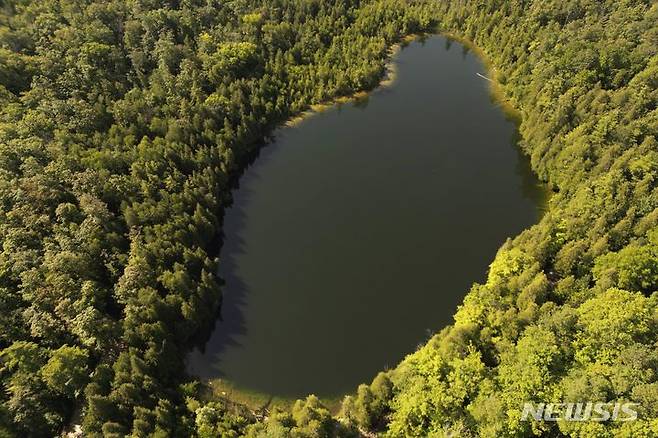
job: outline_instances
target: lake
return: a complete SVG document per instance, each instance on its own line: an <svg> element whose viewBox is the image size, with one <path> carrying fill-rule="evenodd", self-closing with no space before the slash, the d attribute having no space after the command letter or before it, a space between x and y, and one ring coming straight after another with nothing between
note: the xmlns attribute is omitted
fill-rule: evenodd
<svg viewBox="0 0 658 438"><path fill-rule="evenodd" d="M480 60L461 45L438 35L411 43L394 57L396 78L392 85L375 90L366 98L337 106L312 116L291 127L281 127L242 176L224 220L224 242L220 254L220 276L225 280L223 312L206 344L190 353L187 362L188 372L203 379L222 378L245 390L282 397L301 397L311 393L332 398L354 390L359 383L370 382L378 371L393 367L431 334L452 323L452 316L473 282L485 280L488 267L501 243L539 220L545 195L516 144L516 126L491 97L485 68Z"/></svg>

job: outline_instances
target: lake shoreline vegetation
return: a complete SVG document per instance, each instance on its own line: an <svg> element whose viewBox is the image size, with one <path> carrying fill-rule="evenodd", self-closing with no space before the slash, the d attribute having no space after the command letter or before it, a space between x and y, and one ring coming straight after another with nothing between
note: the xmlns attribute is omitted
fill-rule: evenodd
<svg viewBox="0 0 658 438"><path fill-rule="evenodd" d="M4 329L0 335L0 436L52 436L64 431L78 407L84 436L253 436L511 436L648 437L658 435L658 304L655 292L658 287L658 109L658 7L648 1L554 2L485 0L470 2L339 1L189 2L111 1L13 1L0 7L0 234L0 315ZM501 246L485 283L472 286L454 321L394 369L383 373L345 399L336 417L312 395L289 409L257 415L227 399L204 399L202 385L185 375L183 358L191 340L214 319L221 302L215 245L220 237L221 212L230 201L229 181L244 160L275 127L314 104L375 87L384 73L388 49L405 35L430 31L435 27L473 42L492 63L503 94L520 114L521 145L538 176L556 191L542 221ZM639 402L639 420L631 422L524 422L519 419L523 401L550 402L590 400Z"/></svg>
<svg viewBox="0 0 658 438"><path fill-rule="evenodd" d="M412 42L420 41L421 45L426 39L436 35L443 36L473 52L483 63L486 69L485 74L490 77L496 77L489 64L484 58L484 53L476 48L473 44L456 35L440 33L437 28L426 33L410 35L403 38L401 42L393 45L388 52L387 71L379 84L372 90L358 92L352 95L337 98L323 104L319 104L295 117L287 121L283 126L288 127L296 127L306 119L320 114L324 111L366 98L382 89L393 85L397 79L397 54ZM207 401L222 400L233 405L239 405L243 412L250 412L255 416L262 416L275 410L284 411L290 411L297 397L289 397L273 396L267 393L241 387L225 378L214 378L205 382L202 398ZM508 102L501 100L501 91L496 81L488 83L488 93L497 106L501 107L507 118L518 125L519 115L514 108L504 107ZM334 416L340 414L343 395L329 398L316 394L321 404ZM546 211L551 192L546 185L540 183L542 195L539 205L539 211Z"/></svg>
<svg viewBox="0 0 658 438"><path fill-rule="evenodd" d="M393 60L395 56L400 50L411 42L427 34L410 34L402 37L400 42L397 42L388 48L386 56L387 61L379 83L372 88L357 91L348 95L333 97L325 102L314 104L309 108L294 116L285 122L283 126L290 127L295 127L308 118L337 106L361 100L368 97L369 95L377 90L388 87L394 84L396 80L397 68Z"/></svg>
<svg viewBox="0 0 658 438"><path fill-rule="evenodd" d="M514 106L505 93L501 86L499 78L499 74L495 68L486 52L476 45L469 39L453 31L448 31L441 34L461 44L476 55L482 62L486 70L486 76L484 77L489 83L489 87L492 97L503 110L508 117L516 123L520 125L521 119L521 114L518 108Z"/></svg>
<svg viewBox="0 0 658 438"><path fill-rule="evenodd" d="M445 2L438 13L441 27L478 46L495 68L500 88L520 115L521 146L530 157L533 170L556 191L542 220L502 246L490 268L486 284L475 284L455 316L455 321L387 375L393 385L388 398L375 395L374 388L362 387L356 396L344 403L344 415L369 409L369 399L385 406L383 416L366 415L355 422L388 436L509 436L648 437L657 435L656 322L658 192L656 187L657 153L656 137L658 10L652 2L492 2ZM520 421L523 402L581 402L595 399L603 402L632 401L639 405L638 420L627 422L570 422Z"/></svg>
<svg viewBox="0 0 658 438"><path fill-rule="evenodd" d="M136 1L91 1L3 2L0 19L2 45L0 70L2 110L0 122L2 252L0 256L1 315L5 329L0 338L1 377L0 436L51 436L64 430L78 406L84 436L205 436L235 434L249 421L224 415L219 405L195 406L198 386L185 376L183 359L192 339L215 319L221 300L216 274L222 210L230 201L230 179L275 127L314 104L375 87L385 71L386 50L404 36L430 28L429 9L420 3L392 2L201 1L164 2ZM205 425L215 419L226 424Z"/></svg>

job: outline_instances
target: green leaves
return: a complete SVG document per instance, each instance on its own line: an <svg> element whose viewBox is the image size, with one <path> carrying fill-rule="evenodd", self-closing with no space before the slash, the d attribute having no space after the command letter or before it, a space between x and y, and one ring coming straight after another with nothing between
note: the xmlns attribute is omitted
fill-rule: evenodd
<svg viewBox="0 0 658 438"><path fill-rule="evenodd" d="M595 280L604 284L610 284L626 290L642 292L649 294L658 290L658 245L654 244L636 245L627 246L617 253L609 253L596 259L592 272Z"/></svg>
<svg viewBox="0 0 658 438"><path fill-rule="evenodd" d="M616 289L610 289L602 294L584 303L578 308L579 316L578 321L582 328L582 332L577 340L578 350L576 357L585 361L585 357L598 358L604 361L611 356L616 356L621 348L638 343L650 343L658 333L658 317L655 299L649 299L639 294Z"/></svg>
<svg viewBox="0 0 658 438"><path fill-rule="evenodd" d="M210 55L205 57L204 64L208 72L209 79L215 84L220 84L234 79L238 77L243 77L249 75L259 62L257 48L255 44L248 42L228 42L220 45L215 52Z"/></svg>
<svg viewBox="0 0 658 438"><path fill-rule="evenodd" d="M41 368L41 373L47 385L53 390L70 398L75 398L80 395L86 384L89 378L89 371L87 366L88 360L88 353L80 348L65 345L54 351L47 363Z"/></svg>
<svg viewBox="0 0 658 438"><path fill-rule="evenodd" d="M73 404L74 399L80 395L89 378L89 371L87 367L88 355L86 351L78 347L63 346L52 352L32 342L18 341L0 352L0 358L2 365L1 373L8 398L4 406L13 423L20 424L23 430L31 436L44 436L60 424L66 414L66 410Z"/></svg>
<svg viewBox="0 0 658 438"><path fill-rule="evenodd" d="M341 414L340 416L357 425L364 430L370 431L371 430L377 431L383 429L386 424L386 417L389 412L389 404L393 396L393 384L387 374L380 372L369 386L363 384L358 386L356 397L348 396L343 401Z"/></svg>

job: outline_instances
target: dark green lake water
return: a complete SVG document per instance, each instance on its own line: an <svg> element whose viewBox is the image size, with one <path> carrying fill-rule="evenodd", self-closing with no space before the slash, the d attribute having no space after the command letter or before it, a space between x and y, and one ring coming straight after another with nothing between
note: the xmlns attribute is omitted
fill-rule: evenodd
<svg viewBox="0 0 658 438"><path fill-rule="evenodd" d="M204 349L192 351L188 359L188 372L203 378L226 378L239 388L285 397L298 397L313 393L326 398L346 393L387 367L393 367L432 333L451 323L454 312L474 281L482 281L499 245L538 220L544 193L514 143L515 126L491 99L487 82L475 73L487 74L480 60L458 44L437 36L411 43L396 56L397 78L392 86L374 91L367 99L337 107L304 120L298 126L277 130L274 140L245 172L234 194L234 205L226 211L220 273L225 280L223 313Z"/></svg>

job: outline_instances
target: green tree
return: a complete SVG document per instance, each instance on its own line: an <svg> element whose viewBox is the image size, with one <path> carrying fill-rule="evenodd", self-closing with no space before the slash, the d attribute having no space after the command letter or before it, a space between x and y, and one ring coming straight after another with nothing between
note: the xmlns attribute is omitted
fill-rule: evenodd
<svg viewBox="0 0 658 438"><path fill-rule="evenodd" d="M53 352L45 365L41 368L40 372L46 383L52 390L70 398L76 398L80 395L86 384L89 378L88 362L88 353L84 350L78 347L64 345Z"/></svg>

